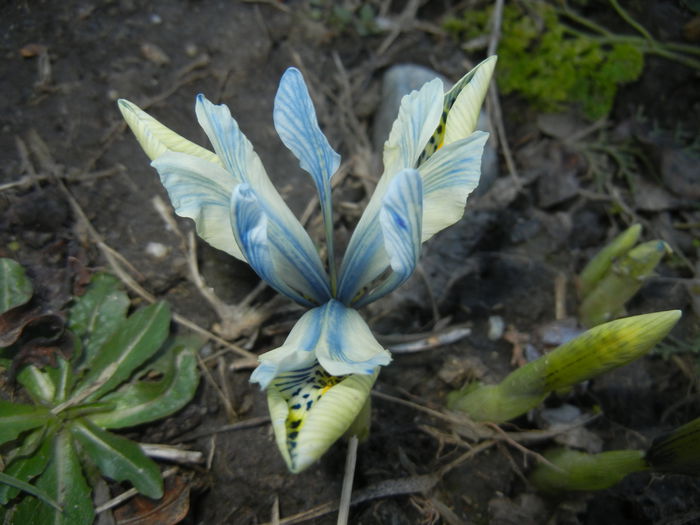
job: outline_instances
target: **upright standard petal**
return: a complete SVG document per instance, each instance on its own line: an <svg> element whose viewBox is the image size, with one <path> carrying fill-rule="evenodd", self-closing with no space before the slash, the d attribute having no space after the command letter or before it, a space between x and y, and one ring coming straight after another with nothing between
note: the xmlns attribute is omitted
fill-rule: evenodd
<svg viewBox="0 0 700 525"><path fill-rule="evenodd" d="M283 142L300 161L300 166L312 176L320 195L321 204L324 208L324 218L330 215L330 182L340 163L340 155L332 149L327 139L320 129L312 102L300 71L295 68L289 68L282 77L275 100L273 115L274 124L278 134Z"/></svg>
<svg viewBox="0 0 700 525"><path fill-rule="evenodd" d="M290 471L294 473L301 472L322 456L331 445L346 433L361 411L369 395L378 374L378 369L369 374L356 374L340 377L329 375L317 362L305 367L287 372L277 377L268 390L268 404L277 445Z"/></svg>
<svg viewBox="0 0 700 525"><path fill-rule="evenodd" d="M219 164L213 163L196 156L170 151L166 151L155 160L152 164L159 174L162 183L168 193L176 213L180 216L193 219L199 236L212 246L245 261L245 259L237 242L231 225L229 211L231 194L238 183L236 179Z"/></svg>
<svg viewBox="0 0 700 525"><path fill-rule="evenodd" d="M414 167L429 138L435 129L440 118L443 97L441 80L435 79L402 99L398 116L393 125L389 138L384 146L384 172L350 240L341 266L338 290L338 295L345 303L354 297L352 289L360 290L352 281L351 275L356 275L360 267L368 269L368 275L374 274L374 278L390 264L388 256L384 250L378 251L376 246L382 243L379 227L379 215L384 196L392 179L402 170ZM359 259L371 258L371 263Z"/></svg>
<svg viewBox="0 0 700 525"><path fill-rule="evenodd" d="M299 287L301 282L306 282L308 286L298 289L314 303L322 303L330 298L330 287L326 273L317 251L307 233L283 200L269 179L260 159L253 149L252 145L241 131L225 105L214 105L201 95L197 99L197 115L200 123L212 142L215 150L227 169L235 179L248 185L248 192L253 192L257 203L266 219L266 234L268 239L289 264L296 265L292 277L287 283L294 287ZM280 278L285 281L287 277L281 273ZM232 223L234 230L240 227ZM302 275L304 279L297 279L297 275Z"/></svg>
<svg viewBox="0 0 700 525"><path fill-rule="evenodd" d="M266 387L274 377L299 367L311 360L317 359L322 367L331 375L362 374L371 374L377 366L389 364L392 355L376 341L369 328L357 311L335 300L331 300L325 304L306 312L296 323L282 347L261 355L259 359L261 363L251 377L251 381L260 383L262 388Z"/></svg>
<svg viewBox="0 0 700 525"><path fill-rule="evenodd" d="M402 100L397 118L392 127L389 137L384 146L383 158L384 172L373 197L379 193L379 199L383 195L382 187L388 184L391 178L402 169L415 167L419 157L436 128L439 122L443 104L443 86L441 81L437 78L425 84L420 90L407 94Z"/></svg>
<svg viewBox="0 0 700 525"><path fill-rule="evenodd" d="M480 63L459 81L445 96L445 106L448 110L447 119L445 125L444 145L448 145L458 140L466 138L475 130L477 122L497 61L497 56L491 56Z"/></svg>
<svg viewBox="0 0 700 525"><path fill-rule="evenodd" d="M483 148L488 138L488 133L478 131L471 134L468 138L460 140L442 148L419 167L423 181L424 201L423 205L422 240L426 241L439 231L457 222L463 215L468 195L477 187L480 177Z"/></svg>
<svg viewBox="0 0 700 525"><path fill-rule="evenodd" d="M358 246L357 251L347 253L340 279L339 298L348 304L360 307L385 295L404 282L413 273L420 254L423 205L423 184L419 171L408 169L402 171L392 179L383 198L378 221L373 228L365 230L366 236ZM372 290L373 283L386 269L387 265L391 267L391 273Z"/></svg>
<svg viewBox="0 0 700 525"><path fill-rule="evenodd" d="M432 155L443 146L467 137L474 131L479 115L497 60L495 55L484 60L460 79L444 96L442 116L438 125L420 157L417 166L423 164Z"/></svg>
<svg viewBox="0 0 700 525"><path fill-rule="evenodd" d="M134 104L124 99L118 99L118 106L126 122L134 134L142 148L150 159L154 160L166 152L171 151L189 154L220 165L221 163L216 154L182 137L168 128Z"/></svg>

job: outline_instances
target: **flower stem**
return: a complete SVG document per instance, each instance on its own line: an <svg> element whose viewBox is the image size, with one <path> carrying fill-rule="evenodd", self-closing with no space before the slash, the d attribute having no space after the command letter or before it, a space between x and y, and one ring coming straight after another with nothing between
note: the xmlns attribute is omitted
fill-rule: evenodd
<svg viewBox="0 0 700 525"><path fill-rule="evenodd" d="M357 436L352 435L348 443L348 447L346 459L345 470L341 492L337 525L347 525L349 514L356 461L357 456L358 440Z"/></svg>

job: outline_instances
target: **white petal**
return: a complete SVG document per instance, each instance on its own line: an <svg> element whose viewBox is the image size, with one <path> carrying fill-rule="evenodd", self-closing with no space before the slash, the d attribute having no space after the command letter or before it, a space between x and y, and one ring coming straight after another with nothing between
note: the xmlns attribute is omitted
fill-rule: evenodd
<svg viewBox="0 0 700 525"><path fill-rule="evenodd" d="M289 344L284 345L261 355L259 361L261 362L251 375L250 382L258 383L263 391L277 377L295 370L306 368L317 362L314 355L313 351L307 351L301 350Z"/></svg>
<svg viewBox="0 0 700 525"><path fill-rule="evenodd" d="M328 375L319 365L315 364L305 369L293 371L276 379L268 390L268 404L277 445L290 471L294 473L301 472L321 457L349 428L363 408L378 374L378 370L368 375L351 375L341 378Z"/></svg>
<svg viewBox="0 0 700 525"><path fill-rule="evenodd" d="M198 234L209 244L240 259L245 260L234 236L229 217L230 196L238 182L224 169L219 165L188 154L167 151L152 163L159 173L162 184L166 189L177 214L194 220Z"/></svg>
<svg viewBox="0 0 700 525"><path fill-rule="evenodd" d="M171 151L190 154L220 165L221 163L214 153L180 136L149 115L134 104L124 99L119 99L118 106L124 118L146 154L152 161L167 151Z"/></svg>
<svg viewBox="0 0 700 525"><path fill-rule="evenodd" d="M339 295L345 303L353 297L350 288L358 289L359 267L368 276L378 276L389 264L388 256L383 248L377 248L383 243L379 229L379 215L384 196L392 179L403 169L413 168L427 141L434 131L441 114L443 97L442 82L437 78L402 99L398 117L394 123L389 138L384 147L384 172L349 242L340 270ZM369 261L359 260L367 257Z"/></svg>
<svg viewBox="0 0 700 525"><path fill-rule="evenodd" d="M420 156L417 166L421 165L443 146L467 137L474 131L485 95L496 64L497 56L492 56L483 61L461 78L444 96L443 109L439 124Z"/></svg>
<svg viewBox="0 0 700 525"><path fill-rule="evenodd" d="M356 310L346 307L338 301L332 300L326 304L309 312L310 329L316 332L315 354L321 365L331 375L360 374L371 374L377 366L386 365L391 361L391 354L377 342L368 326Z"/></svg>
<svg viewBox="0 0 700 525"><path fill-rule="evenodd" d="M247 261L260 277L276 290L305 306L313 306L314 302L310 298L320 303L327 299L327 282L322 279L315 281L316 273L305 271L313 267L314 261L304 260L305 252L294 247L299 243L285 237L278 238L273 234L276 230L272 220L266 214L255 193L246 182L236 187L231 198L231 222L238 243Z"/></svg>
<svg viewBox="0 0 700 525"><path fill-rule="evenodd" d="M369 286L384 271L387 266L391 266L392 272L384 282L376 289L359 299L355 306L360 307L385 295L404 282L412 273L418 260L421 244L421 223L423 211L423 191L421 178L418 171L411 169L405 169L392 179L384 196L378 222L371 228L365 230L366 238L355 245L355 251L348 251L341 270L338 292L338 298L349 305L362 289Z"/></svg>
<svg viewBox="0 0 700 525"><path fill-rule="evenodd" d="M267 237L280 254L284 254L287 261L296 267L296 273L302 274L314 290L302 290L319 303L324 302L330 297L330 288L325 270L316 249L307 233L283 200L268 177L258 155L254 151L252 145L241 131L225 105L215 105L200 95L197 102L197 115L200 122L225 166L235 179L247 184L252 190L259 205L267 220Z"/></svg>
<svg viewBox="0 0 700 525"><path fill-rule="evenodd" d="M322 204L326 202L330 192L330 180L340 164L340 155L331 148L326 137L320 130L313 105L301 73L295 68L289 68L283 75L275 99L273 117L276 130L283 142L299 160L301 167L311 175L319 192Z"/></svg>
<svg viewBox="0 0 700 525"><path fill-rule="evenodd" d="M442 148L429 158L419 169L423 179L423 187L424 195L422 229L422 241L427 240L439 231L457 222L463 215L468 195L477 187L480 177L482 152L488 136L486 132L477 131L467 138L460 140Z"/></svg>
<svg viewBox="0 0 700 525"><path fill-rule="evenodd" d="M309 359L317 359L325 370L331 375L362 374L371 374L377 366L389 364L392 356L376 341L369 328L357 311L335 300L329 302L306 312L297 322L282 346L259 357L261 364L251 379L265 387L271 378L299 367L299 363L307 363Z"/></svg>
<svg viewBox="0 0 700 525"><path fill-rule="evenodd" d="M445 96L445 105L450 105L445 128L444 146L459 140L468 137L475 129L479 115L497 60L495 55L484 60L462 78Z"/></svg>
<svg viewBox="0 0 700 525"><path fill-rule="evenodd" d="M402 99L398 116L392 127L389 138L385 144L383 157L385 178L390 177L402 169L414 167L419 156L438 124L442 110L443 89L441 80L437 78L425 84L419 91L414 91Z"/></svg>

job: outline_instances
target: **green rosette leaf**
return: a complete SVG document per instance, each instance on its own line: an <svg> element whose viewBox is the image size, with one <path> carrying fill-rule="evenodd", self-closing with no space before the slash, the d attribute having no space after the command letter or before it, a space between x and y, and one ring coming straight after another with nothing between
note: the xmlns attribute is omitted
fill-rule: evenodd
<svg viewBox="0 0 700 525"><path fill-rule="evenodd" d="M61 509L60 511L48 504L32 496L28 496L18 505L11 522L17 525L90 525L94 518L94 512L90 489L83 475L75 448L69 432L60 432L52 442L51 458L45 470L36 483L36 487L58 504Z"/></svg>
<svg viewBox="0 0 700 525"><path fill-rule="evenodd" d="M0 400L0 444L16 439L22 432L43 426L52 417L48 409L44 407L16 403Z"/></svg>
<svg viewBox="0 0 700 525"><path fill-rule="evenodd" d="M31 299L33 292L31 281L27 277L24 269L20 264L13 260L8 258L0 258L0 314L4 313L9 310L26 303Z"/></svg>
<svg viewBox="0 0 700 525"><path fill-rule="evenodd" d="M199 381L199 374L197 368L196 352L202 343L199 338L189 337L177 337L170 346L166 346L161 356L150 366L144 366L145 370L160 373L160 377L157 381L149 380L134 381L105 396L101 401L113 403L114 408L107 412L98 413L90 416L90 420L102 428L120 428L132 426L156 420L168 416L180 409L190 401L195 394Z"/></svg>
<svg viewBox="0 0 700 525"><path fill-rule="evenodd" d="M163 482L160 472L156 463L146 456L137 444L127 439L103 430L86 420L78 420L70 425L70 432L85 452L96 465L104 476L117 481L130 481L139 492L148 497L158 499L163 496Z"/></svg>
<svg viewBox="0 0 700 525"><path fill-rule="evenodd" d="M166 303L159 302L139 310L130 316L100 349L98 354L93 360L90 368L78 384L71 398L94 400L111 391L128 379L134 371L158 351L168 335L170 319L170 309Z"/></svg>
<svg viewBox="0 0 700 525"><path fill-rule="evenodd" d="M102 273L93 276L85 294L77 299L69 311L68 326L82 341L85 353L82 357L82 363L89 367L103 345L120 327L127 317L127 312L130 302L126 293L121 289L119 280L114 276Z"/></svg>

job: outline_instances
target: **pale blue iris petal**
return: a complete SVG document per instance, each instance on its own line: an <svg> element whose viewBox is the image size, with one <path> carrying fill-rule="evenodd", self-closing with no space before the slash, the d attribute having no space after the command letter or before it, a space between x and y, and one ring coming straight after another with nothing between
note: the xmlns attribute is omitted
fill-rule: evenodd
<svg viewBox="0 0 700 525"><path fill-rule="evenodd" d="M426 144L437 128L443 109L443 86L441 81L437 78L425 84L419 91L414 91L402 99L398 116L392 127L389 137L384 146L383 159L385 177L394 175L404 168L413 168Z"/></svg>
<svg viewBox="0 0 700 525"><path fill-rule="evenodd" d="M385 251L389 256L392 272L377 288L363 297L354 305L358 308L378 299L390 292L407 280L413 272L419 260L422 242L421 238L423 207L423 186L421 176L417 170L404 170L393 179L383 199L383 204L380 214L380 222Z"/></svg>
<svg viewBox="0 0 700 525"><path fill-rule="evenodd" d="M282 271L281 266L288 266L281 262L285 254L280 254L269 238L270 222L259 203L257 197L248 184L241 184L234 190L230 204L231 221L234 225L234 230L238 244L250 265L262 279L279 292L306 306L311 306L314 304L297 291L308 291L307 282L296 272Z"/></svg>
<svg viewBox="0 0 700 525"><path fill-rule="evenodd" d="M166 189L177 215L194 219L198 235L211 245L240 259L244 259L233 233L229 218L229 205L231 193L238 183L233 176L219 165L188 154L168 151L158 157L152 164L159 174L162 184Z"/></svg>
<svg viewBox="0 0 700 525"><path fill-rule="evenodd" d="M260 356L260 363L251 375L250 382L258 383L263 390L277 377L292 370L303 374L317 362L313 351L301 351L286 344L285 345ZM279 386L283 387L286 385L282 384ZM294 380L293 376L290 381Z"/></svg>
<svg viewBox="0 0 700 525"><path fill-rule="evenodd" d="M379 215L384 196L392 180L401 170L414 167L427 142L438 125L443 107L443 93L442 82L437 78L402 99L398 116L393 125L389 138L384 146L384 172L350 240L341 267L338 288L338 296L344 303L350 301L361 288L356 285L360 267L368 269L367 273L377 275L389 264L386 254L382 257L375 246L382 243L379 227ZM368 255L367 250L373 250Z"/></svg>
<svg viewBox="0 0 700 525"><path fill-rule="evenodd" d="M217 155L228 171L240 182L246 182L246 174L249 169L250 159L246 148L241 148L240 139L241 133L237 123L232 117L229 109L225 104L217 105L210 102L202 93L196 96L195 109L198 121L209 139ZM252 152L252 145L249 150Z"/></svg>
<svg viewBox="0 0 700 525"><path fill-rule="evenodd" d="M424 203L422 227L422 241L427 240L439 231L457 222L463 215L467 197L478 186L481 170L481 160L484 146L488 138L488 133L476 131L468 137L445 146L432 155L419 169L423 180Z"/></svg>
<svg viewBox="0 0 700 525"><path fill-rule="evenodd" d="M327 275L317 251L307 233L283 200L269 179L259 158L249 141L241 131L225 105L214 105L201 95L197 99L197 112L198 120L209 137L217 153L226 167L236 179L248 184L252 190L267 220L267 238L281 251L288 250L284 258L284 265L296 265L291 272L296 285L302 281L308 284L298 290L319 304L330 298L330 286ZM281 267L277 270L286 272L286 268ZM303 275L303 279L297 279L299 274Z"/></svg>
<svg viewBox="0 0 700 525"><path fill-rule="evenodd" d="M406 169L399 172L390 182L382 200L382 206L371 226L364 229L364 235L356 240L352 250L348 249L341 270L338 292L338 298L346 304L351 304L359 298L355 297L372 283L389 266L393 267L390 279L367 297L359 299L357 306L363 305L384 295L406 280L410 275L415 267L420 250L421 220L423 201L422 181L419 172L413 169Z"/></svg>
<svg viewBox="0 0 700 525"><path fill-rule="evenodd" d="M341 266L336 297L345 304L350 304L362 290L364 285L383 272L390 263L388 255L384 249L381 228L378 218L378 214L375 214L374 220L368 222L361 231L362 235L358 235L358 228L354 232L351 243L344 256Z"/></svg>
<svg viewBox="0 0 700 525"><path fill-rule="evenodd" d="M372 374L377 366L389 364L392 356L376 340L365 322L356 310L347 307L335 300L330 301L305 313L297 322L282 346L259 356L260 364L251 377L252 381L260 383L263 388L277 375L311 365L316 358L323 368L331 375L362 374Z"/></svg>
<svg viewBox="0 0 700 525"><path fill-rule="evenodd" d="M266 388L270 381L281 374L310 366L316 362L315 349L320 337L320 329L315 312L320 311L320 306L305 313L295 324L282 346L259 356L260 365L256 369L251 376L251 381L259 383L262 389Z"/></svg>
<svg viewBox="0 0 700 525"><path fill-rule="evenodd" d="M340 164L340 155L332 149L318 125L315 111L312 102L300 71L294 68L289 68L282 77L275 100L273 116L275 127L282 141L292 152L299 159L301 167L312 176L321 197L321 204L325 203L330 194L330 180Z"/></svg>
<svg viewBox="0 0 700 525"><path fill-rule="evenodd" d="M332 375L363 374L372 374L377 366L386 365L391 361L391 354L377 342L368 326L357 311L344 305L338 301L333 300L314 310L315 321L320 328L320 333L315 350L318 361L325 370Z"/></svg>

